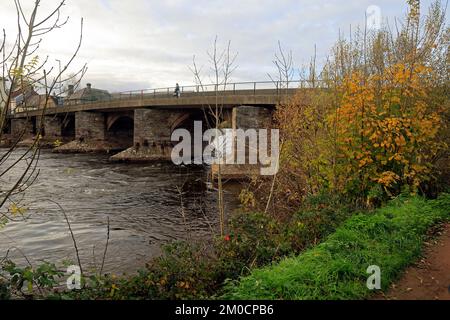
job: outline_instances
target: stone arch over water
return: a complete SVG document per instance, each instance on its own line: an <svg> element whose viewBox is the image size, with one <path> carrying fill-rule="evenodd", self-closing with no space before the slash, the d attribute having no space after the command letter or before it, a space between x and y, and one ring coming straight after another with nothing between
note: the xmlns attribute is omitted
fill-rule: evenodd
<svg viewBox="0 0 450 320"><path fill-rule="evenodd" d="M120 144L124 148L128 148L133 146L134 132L134 117L130 114L118 114L107 117L106 134L107 140L116 143Z"/></svg>

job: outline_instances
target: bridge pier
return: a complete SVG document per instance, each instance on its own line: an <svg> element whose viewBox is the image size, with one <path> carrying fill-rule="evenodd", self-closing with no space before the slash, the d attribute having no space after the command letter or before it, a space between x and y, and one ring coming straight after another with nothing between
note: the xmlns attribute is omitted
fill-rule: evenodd
<svg viewBox="0 0 450 320"><path fill-rule="evenodd" d="M134 146L112 157L111 160L116 161L170 161L173 144L171 141L171 137L173 126L177 119L184 115L186 112L175 111L160 109L136 109L134 112Z"/></svg>
<svg viewBox="0 0 450 320"><path fill-rule="evenodd" d="M16 140L20 138L22 140L29 139L33 137L35 133L35 124L32 118L26 117L28 118L17 118L11 119L11 134L13 139Z"/></svg>
<svg viewBox="0 0 450 320"><path fill-rule="evenodd" d="M272 119L272 111L266 108L251 106L239 106L232 109L232 129L235 130L240 129L244 130L253 129L259 130L260 129L268 129L271 127ZM249 164L249 149L258 154L258 145L250 145L250 140L246 140L242 143L245 143L246 160L245 164L239 164L235 162L234 164L220 164L220 170L221 176L225 179L240 179L255 175L260 175L261 166L259 163L255 164ZM216 180L219 173L219 165L214 163L211 167L211 173L213 180ZM236 136L233 136L232 148L235 159L237 152L237 141Z"/></svg>
<svg viewBox="0 0 450 320"><path fill-rule="evenodd" d="M40 131L41 137L40 142L40 146L46 148L50 148L59 147L61 144L70 142L74 139L75 135L74 115L64 114L66 115L56 115L36 116L36 132Z"/></svg>
<svg viewBox="0 0 450 320"><path fill-rule="evenodd" d="M245 129L243 130L252 129L256 129L267 128L271 125L272 117L272 113L270 109L260 107L250 106L239 106L232 109L232 123L233 129Z"/></svg>
<svg viewBox="0 0 450 320"><path fill-rule="evenodd" d="M42 136L46 139L58 139L62 137L62 119L58 116L45 116L41 117L37 117L36 120L36 126L38 131L41 126L41 123L43 127L42 130Z"/></svg>
<svg viewBox="0 0 450 320"><path fill-rule="evenodd" d="M75 139L81 142L92 143L105 141L106 126L105 121L105 117L103 113L97 112L75 112Z"/></svg>
<svg viewBox="0 0 450 320"><path fill-rule="evenodd" d="M108 140L107 131L107 117L105 113L101 112L89 112L81 111L75 113L75 140L57 148L53 151L60 153L88 153L118 151L123 149L118 143ZM65 125L61 123L61 131Z"/></svg>

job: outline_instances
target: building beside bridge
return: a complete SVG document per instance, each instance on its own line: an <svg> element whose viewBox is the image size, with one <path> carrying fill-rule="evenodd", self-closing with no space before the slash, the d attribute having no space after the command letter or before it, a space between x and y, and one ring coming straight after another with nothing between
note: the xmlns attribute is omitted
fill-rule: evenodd
<svg viewBox="0 0 450 320"><path fill-rule="evenodd" d="M54 96L48 96L45 94L41 94L37 93L31 85L27 85L22 88L15 89L10 93L5 80L0 79L0 106L1 108L5 107L8 99L8 95L10 95L9 109L12 114L19 113L27 112L35 110L42 109L45 107L50 108L54 108L58 106L58 99Z"/></svg>
<svg viewBox="0 0 450 320"><path fill-rule="evenodd" d="M54 108L58 106L58 98L55 96L48 96L45 94L40 94L32 97L29 102L30 106L35 109Z"/></svg>
<svg viewBox="0 0 450 320"><path fill-rule="evenodd" d="M14 90L10 95L10 100L9 109L12 114L26 112L32 110L37 109L39 101L39 94L35 91L33 87L28 85Z"/></svg>
<svg viewBox="0 0 450 320"><path fill-rule="evenodd" d="M10 114L23 113L46 108L49 109L60 107L67 105L78 105L111 99L112 95L108 91L94 88L93 89L89 82L86 87L74 92L74 85L69 85L67 96L63 100L54 95L40 94L36 92L33 86L29 85L24 86L24 88L16 88L11 94L9 105ZM3 108L6 104L9 92L8 93L7 81L0 79L0 108Z"/></svg>
<svg viewBox="0 0 450 320"><path fill-rule="evenodd" d="M97 89L92 87L92 86L89 82L85 88L79 90L74 92L74 85L69 85L67 97L64 100L64 105L71 105L84 104L92 102L111 99L111 94L106 90Z"/></svg>

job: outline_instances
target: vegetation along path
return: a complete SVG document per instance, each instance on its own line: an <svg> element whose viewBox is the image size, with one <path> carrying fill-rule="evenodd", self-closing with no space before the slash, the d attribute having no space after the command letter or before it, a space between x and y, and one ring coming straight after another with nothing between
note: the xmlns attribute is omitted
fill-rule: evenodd
<svg viewBox="0 0 450 320"><path fill-rule="evenodd" d="M429 232L438 225L449 221L450 194L443 194L436 200L426 200L422 198L397 198L384 207L374 211L354 216L340 227L321 244L295 257L291 257L264 268L254 269L250 275L228 285L224 298L235 299L330 299L334 300L347 299L365 299L374 297L373 292L366 285L367 275L366 270L368 266L378 266L381 271L381 288L388 296L396 294L388 292L392 284L396 282L405 270L422 256L424 244L430 241ZM441 283L447 282L449 245L444 237L444 246L428 256L424 261L429 263L429 271L422 271L428 274L427 278L423 277L424 289L428 280L437 280ZM438 293L425 293L421 297L431 299ZM397 287L400 291L406 283L401 279ZM410 271L409 276L415 275Z"/></svg>

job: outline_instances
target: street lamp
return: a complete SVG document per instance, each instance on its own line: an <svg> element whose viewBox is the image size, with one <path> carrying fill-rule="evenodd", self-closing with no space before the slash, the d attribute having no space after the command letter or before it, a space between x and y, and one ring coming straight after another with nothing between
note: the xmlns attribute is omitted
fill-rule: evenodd
<svg viewBox="0 0 450 320"><path fill-rule="evenodd" d="M58 82L59 92L60 97L62 93L61 74L61 60L57 59L55 59L59 64L59 72L57 82Z"/></svg>
<svg viewBox="0 0 450 320"><path fill-rule="evenodd" d="M62 104L62 97L61 99L62 91L61 74L61 60L57 59L55 59L59 64L59 72L57 80L59 89L59 94L57 98L57 104L60 105Z"/></svg>

